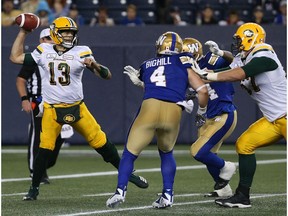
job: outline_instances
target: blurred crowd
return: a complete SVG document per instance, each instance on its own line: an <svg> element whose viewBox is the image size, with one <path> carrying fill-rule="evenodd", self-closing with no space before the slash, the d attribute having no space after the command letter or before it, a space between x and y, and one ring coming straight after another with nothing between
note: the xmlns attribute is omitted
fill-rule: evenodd
<svg viewBox="0 0 288 216"><path fill-rule="evenodd" d="M183 26L188 25L218 25L222 26L229 25L240 25L246 22L255 22L259 24L274 24L286 26L287 20L287 4L286 0L2 0L2 12L1 19L2 26L9 26L14 25L14 20L19 14L31 12L40 17L42 26L49 26L54 19L60 16L67 16L72 18L79 26L83 25L96 26L111 26L115 25L138 26L157 24L166 24Z"/></svg>

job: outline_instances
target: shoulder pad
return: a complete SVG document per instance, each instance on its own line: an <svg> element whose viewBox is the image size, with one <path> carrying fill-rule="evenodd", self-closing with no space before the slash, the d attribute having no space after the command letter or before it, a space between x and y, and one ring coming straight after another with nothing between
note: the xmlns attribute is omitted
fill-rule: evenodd
<svg viewBox="0 0 288 216"><path fill-rule="evenodd" d="M39 54L42 54L44 50L43 46L41 44L39 45L38 45L36 49Z"/></svg>
<svg viewBox="0 0 288 216"><path fill-rule="evenodd" d="M267 44L260 44L256 46L255 46L251 53L251 55L254 55L256 52L261 51L270 51L274 52L273 48L271 48L273 47Z"/></svg>
<svg viewBox="0 0 288 216"><path fill-rule="evenodd" d="M179 58L183 65L184 64L189 64L190 63L191 65L191 61L194 59L189 56L180 56Z"/></svg>
<svg viewBox="0 0 288 216"><path fill-rule="evenodd" d="M86 46L79 46L77 47L81 49L79 49L79 54L80 58L84 58L92 56L93 54L90 48Z"/></svg>

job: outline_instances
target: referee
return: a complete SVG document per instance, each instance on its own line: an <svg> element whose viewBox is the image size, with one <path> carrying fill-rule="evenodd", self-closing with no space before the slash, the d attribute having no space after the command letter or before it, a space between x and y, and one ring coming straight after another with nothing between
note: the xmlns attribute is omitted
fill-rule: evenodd
<svg viewBox="0 0 288 216"><path fill-rule="evenodd" d="M41 91L42 93L41 74L42 73L39 69L37 65L34 66L22 66L22 67L16 79L16 87L22 102L22 110L31 115L31 121L29 125L28 155L28 165L30 173L30 177L34 176L33 175L33 164L38 152L40 142L40 138L42 115L43 108L41 108L42 104L39 106L42 100ZM47 169L55 165L59 152L61 147L64 141L60 134L57 138L55 148L50 156L47 166ZM53 43L53 41L50 37L50 28L43 29L40 34L40 43ZM43 176L41 180L41 184L50 184L49 178L46 171ZM70 133L68 137L73 135L73 131L72 127L68 125L69 127L64 129L66 134L70 129Z"/></svg>

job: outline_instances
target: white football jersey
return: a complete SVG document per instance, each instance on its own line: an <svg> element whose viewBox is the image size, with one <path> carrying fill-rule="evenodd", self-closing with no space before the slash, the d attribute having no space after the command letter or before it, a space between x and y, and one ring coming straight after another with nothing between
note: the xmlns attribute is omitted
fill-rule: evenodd
<svg viewBox="0 0 288 216"><path fill-rule="evenodd" d="M264 72L244 80L241 83L251 96L257 103L264 116L268 121L272 122L281 117L285 116L287 112L287 85L286 74L275 52L272 47L268 44L262 43L264 44L258 44L253 50L247 57L243 64L245 65L250 62L254 58L263 57L267 57L272 59L279 65L275 70Z"/></svg>
<svg viewBox="0 0 288 216"><path fill-rule="evenodd" d="M74 103L83 99L83 94L82 79L83 71L86 65L83 64L84 58L90 58L94 59L92 52L89 47L85 46L75 46L68 51L60 55L55 51L52 44L42 43L34 50L31 54L34 60L44 71L41 71L42 79L42 92L43 100L48 103L51 104L65 103L70 104Z"/></svg>

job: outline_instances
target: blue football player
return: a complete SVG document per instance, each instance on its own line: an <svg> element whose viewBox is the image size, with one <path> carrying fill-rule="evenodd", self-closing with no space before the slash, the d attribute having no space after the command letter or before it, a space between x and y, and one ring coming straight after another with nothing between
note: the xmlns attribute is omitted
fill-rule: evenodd
<svg viewBox="0 0 288 216"><path fill-rule="evenodd" d="M129 66L125 67L124 73L128 74L133 83L144 87L144 94L142 103L139 111L130 129L126 145L124 149L119 168L117 188L115 194L110 197L105 204L109 207L114 207L124 202L127 189L128 180L130 175L133 170L134 162L145 147L149 145L155 135L157 139L157 144L161 161L161 170L163 181L162 195L151 205L155 208L165 208L173 205L173 187L176 170L176 163L173 154L173 150L179 131L182 112L182 107L176 103L185 100L185 93L189 85L198 91L198 108L197 115L199 119L204 119L208 101L208 91L206 85L200 78L191 68L191 64L195 63L190 53L181 53L183 44L182 40L178 34L174 32L166 32L160 36L156 42L156 47L157 57L148 60L143 63L138 71Z"/></svg>
<svg viewBox="0 0 288 216"><path fill-rule="evenodd" d="M232 196L232 191L229 182L236 169L236 164L225 160L216 155L223 142L228 137L229 137L235 128L237 121L237 115L236 108L233 102L234 89L232 83L226 82L214 82L212 83L206 83L209 93L209 98L207 110L207 118L205 123L198 131L198 138L191 146L190 152L195 159L205 164L210 174L215 182L214 191L205 195L208 197L215 197ZM215 70L229 66L233 59L233 55L229 52L225 51L220 50L215 42L211 41L207 41L205 44L209 46L210 51L203 55L202 44L197 40L193 38L185 38L183 41L183 52L187 52L191 53L201 69ZM223 57L225 52L225 60ZM193 91L190 87L189 89Z"/></svg>

